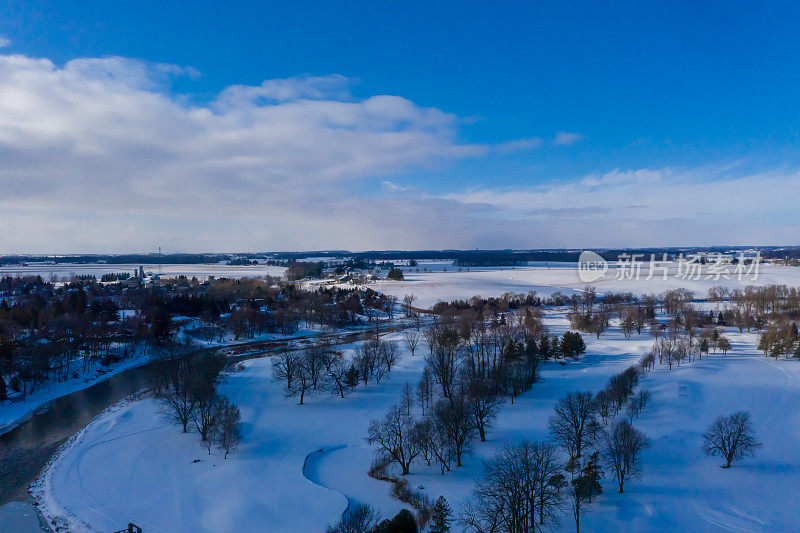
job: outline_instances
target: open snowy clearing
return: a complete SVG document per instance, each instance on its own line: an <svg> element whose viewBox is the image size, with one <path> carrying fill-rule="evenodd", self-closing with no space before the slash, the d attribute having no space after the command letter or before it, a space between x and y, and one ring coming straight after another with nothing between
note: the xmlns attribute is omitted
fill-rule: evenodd
<svg viewBox="0 0 800 533"><path fill-rule="evenodd" d="M409 293L417 296L416 306L429 308L439 300L468 299L476 295L484 297L497 297L507 292L524 293L534 291L545 297L559 291L568 296L582 290L588 285L595 286L599 293L618 292L632 292L636 294L658 293L672 289L685 288L695 292L696 297L704 297L710 287L717 285L742 289L748 285L761 285L778 284L797 285L800 280L800 268L761 264L756 279L744 278L740 281L737 276L719 277L704 270L699 279L685 279L677 275L677 266L671 267L665 280L659 272L654 272L652 279L647 279L649 272L647 267L643 268L639 279L616 279L625 269L616 264L611 264L604 277L591 283L584 283L579 277L577 263L552 263L547 266L543 265L517 267L473 268L468 271L458 272L456 267L449 267L447 271L431 271L427 272L404 268L404 281L383 281L368 286L376 291L401 297Z"/></svg>
<svg viewBox="0 0 800 533"><path fill-rule="evenodd" d="M398 399L405 382L415 384L424 365L421 353L413 358L404 351L400 365L378 385L361 386L344 400L326 393L311 398L304 407L284 397L279 385L272 382L269 359L248 360L243 371L232 374L220 391L240 405L244 426L242 443L237 453L225 461L216 450L209 456L195 433L184 435L165 419L152 399L117 406L93 422L55 459L35 489L47 519L59 517L76 530L108 531L132 521L152 531L321 531L326 524L334 523L350 502L368 502L392 517L402 506L389 496L389 485L369 478L366 473L375 455L365 442L369 420L380 417ZM735 348L725 356L713 354L672 370L658 366L639 385L652 391L652 401L635 425L652 437L652 447L644 453L644 479L627 483L625 494L618 495L609 476L604 483L605 491L582 521L587 531L764 531L793 528L798 503L796 454L800 428L796 407L800 402L800 364L796 361L766 359L754 349L755 335L725 332ZM417 460L408 479L412 487L422 486L431 499L443 493L455 508L469 494L474 480L481 475L482 463L507 442L546 438L546 424L554 402L568 390L599 390L608 378L631 364L652 345L652 338L644 334L627 340L613 327L598 340L587 335L588 352L579 362L544 364L541 381L512 405L505 403L486 443L475 442L476 454L466 459L465 465L445 475ZM701 455L701 434L717 415L748 409L764 447L756 456L729 470L719 468L720 460ZM568 324L562 313L549 313L547 321L553 333L563 332ZM557 530L574 531L572 520L566 515Z"/></svg>

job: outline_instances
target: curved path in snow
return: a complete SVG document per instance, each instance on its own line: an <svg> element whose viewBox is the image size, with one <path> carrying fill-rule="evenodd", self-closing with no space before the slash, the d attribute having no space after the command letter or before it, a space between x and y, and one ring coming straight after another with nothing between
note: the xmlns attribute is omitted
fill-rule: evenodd
<svg viewBox="0 0 800 533"><path fill-rule="evenodd" d="M342 518L353 508L359 503L356 500L339 491L326 486L321 480L318 471L319 462L332 453L343 449L348 446L344 443L343 445L333 446L316 450L309 453L305 458L302 469L302 473L305 478L311 482L321 487L341 495L347 500L347 505L342 514Z"/></svg>

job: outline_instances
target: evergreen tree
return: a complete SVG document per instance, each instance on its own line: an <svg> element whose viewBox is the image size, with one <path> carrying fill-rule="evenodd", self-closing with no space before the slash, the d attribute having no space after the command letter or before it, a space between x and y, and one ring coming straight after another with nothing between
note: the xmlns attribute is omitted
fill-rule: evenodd
<svg viewBox="0 0 800 533"><path fill-rule="evenodd" d="M418 533L419 530L415 519L411 512L406 509L402 509L392 520L384 520L373 529L371 533Z"/></svg>
<svg viewBox="0 0 800 533"><path fill-rule="evenodd" d="M589 503L591 503L593 497L602 493L602 485L599 483L603 476L603 472L600 467L599 456L599 452L595 451L590 457L588 462L582 470L580 476L582 487L587 497Z"/></svg>
<svg viewBox="0 0 800 533"><path fill-rule="evenodd" d="M403 280L404 278L402 270L401 270L397 268L391 268L387 275L387 279L389 279L397 281Z"/></svg>
<svg viewBox="0 0 800 533"><path fill-rule="evenodd" d="M544 334L540 337L540 341L539 352L543 359L548 359L550 355L550 344L548 336Z"/></svg>
<svg viewBox="0 0 800 533"><path fill-rule="evenodd" d="M437 500L432 510L430 533L446 533L450 531L452 520L452 512L447 501L444 496L440 496Z"/></svg>
<svg viewBox="0 0 800 533"><path fill-rule="evenodd" d="M580 333L567 331L563 335L560 344L561 353L566 357L577 358L585 352L586 348L585 342L584 342Z"/></svg>
<svg viewBox="0 0 800 533"><path fill-rule="evenodd" d="M704 338L700 341L699 349L700 353L704 353L708 354L709 350L709 344L708 339Z"/></svg>
<svg viewBox="0 0 800 533"><path fill-rule="evenodd" d="M351 364L345 375L345 383L348 388L354 388L358 385L359 381L359 372L353 364Z"/></svg>

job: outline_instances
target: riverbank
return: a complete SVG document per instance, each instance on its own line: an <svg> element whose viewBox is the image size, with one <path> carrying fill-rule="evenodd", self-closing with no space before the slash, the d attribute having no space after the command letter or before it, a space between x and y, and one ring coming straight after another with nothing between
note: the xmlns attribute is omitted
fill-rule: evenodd
<svg viewBox="0 0 800 533"><path fill-rule="evenodd" d="M94 365L89 375L80 375L62 382L53 381L44 383L33 393L18 401L7 400L0 403L0 436L14 429L21 423L31 418L34 414L46 411L54 400L76 392L108 379L122 372L149 363L150 357L142 352L107 367L98 364Z"/></svg>

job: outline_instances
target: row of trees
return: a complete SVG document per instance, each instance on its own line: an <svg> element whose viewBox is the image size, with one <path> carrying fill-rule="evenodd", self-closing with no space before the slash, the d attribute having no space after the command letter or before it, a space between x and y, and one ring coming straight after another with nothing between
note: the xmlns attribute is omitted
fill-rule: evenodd
<svg viewBox="0 0 800 533"><path fill-rule="evenodd" d="M788 319L800 313L800 289L781 285L754 286L733 290L720 286L710 288L707 297L708 301L721 302L726 306L718 311L699 312L692 304L695 294L685 289L677 289L666 291L658 295L654 294L635 296L631 293L610 293L599 297L594 287L589 286L579 295L574 295L565 302L571 307L568 313L572 328L599 336L607 329L610 319L615 316L619 319L621 332L628 338L635 332L640 335L645 330L657 336L664 328L674 332L683 331L692 338L698 330L729 326L735 327L741 332L754 328L760 331L772 322L786 323ZM661 324L655 319L658 310L668 315L667 324ZM777 348L782 353L786 352L786 346Z"/></svg>
<svg viewBox="0 0 800 533"><path fill-rule="evenodd" d="M790 357L800 358L800 334L798 334L798 327L796 322L781 319L769 324L763 331L759 338L758 349L763 351L764 355L773 357L777 359L782 356L787 358Z"/></svg>
<svg viewBox="0 0 800 533"><path fill-rule="evenodd" d="M392 370L399 357L399 350L396 343L375 338L364 342L356 348L354 356L348 360L340 352L336 350L327 338L322 338L314 345L301 349L291 343L281 352L272 356L273 379L283 384L287 397L298 397L300 405L304 404L307 396L323 391L335 394L343 398L361 383L366 387L371 380L378 383Z"/></svg>
<svg viewBox="0 0 800 533"><path fill-rule="evenodd" d="M649 439L626 419L619 420L604 428L598 417L598 401L590 392L575 391L567 394L557 402L549 422L551 441L527 441L507 446L485 465L484 477L476 483L472 497L462 509L461 520L469 529L480 532L519 532L542 531L558 522L562 513L568 509L575 520L576 530L580 532L580 518L596 496L602 492L603 465L611 472L622 494L626 482L641 476L641 453L649 444Z"/></svg>

